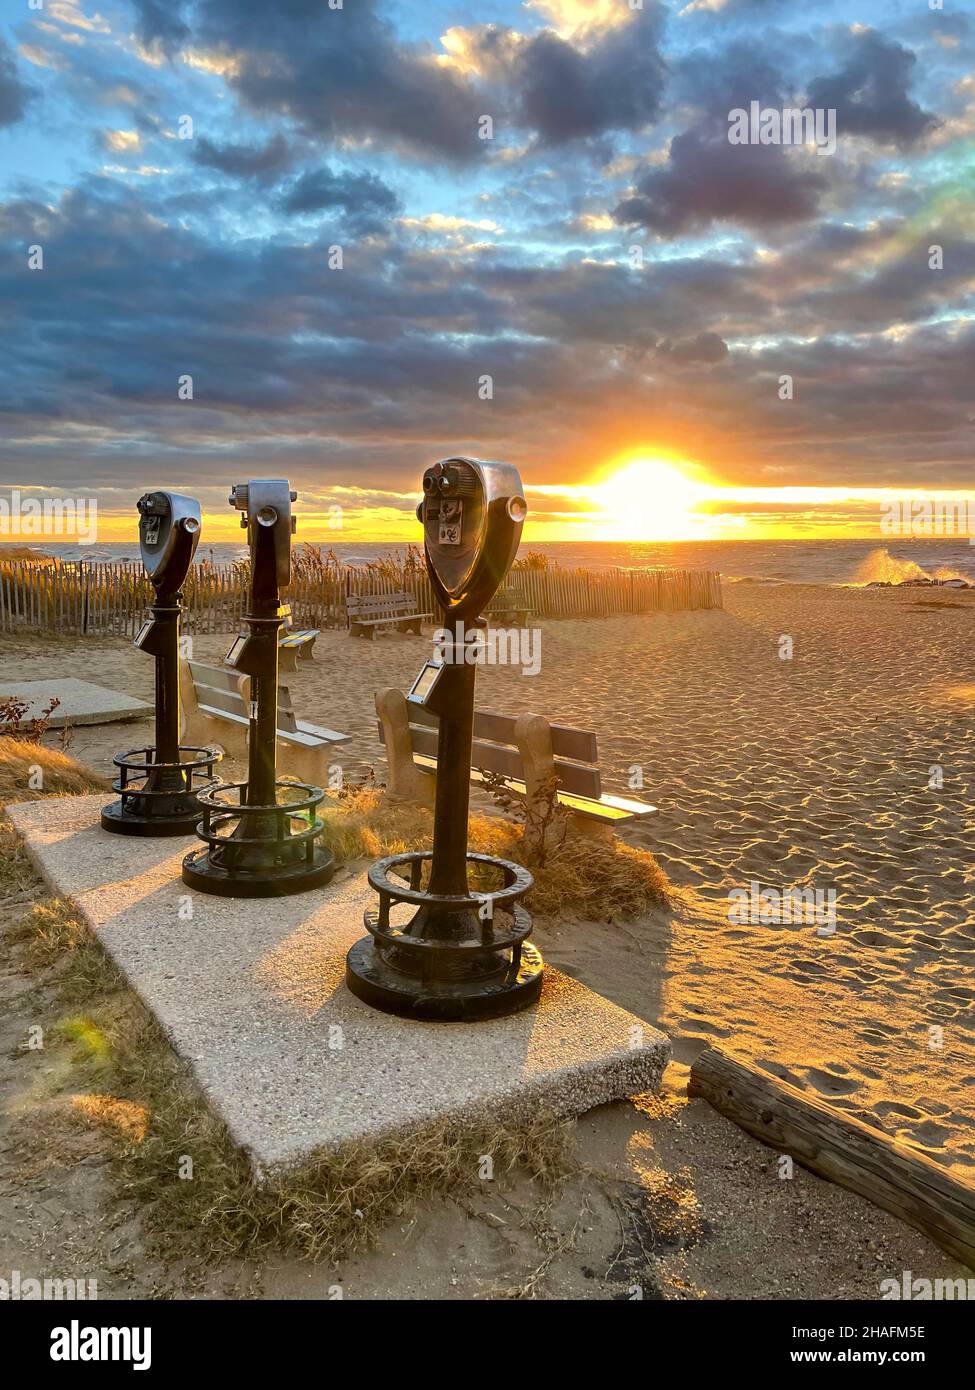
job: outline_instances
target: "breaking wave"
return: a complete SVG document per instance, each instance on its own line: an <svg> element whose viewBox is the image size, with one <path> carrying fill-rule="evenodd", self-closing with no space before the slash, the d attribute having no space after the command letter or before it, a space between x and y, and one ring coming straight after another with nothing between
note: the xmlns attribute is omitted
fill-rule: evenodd
<svg viewBox="0 0 975 1390"><path fill-rule="evenodd" d="M860 563L850 584L860 586L876 583L887 583L895 585L919 581L936 582L950 580L960 580L966 583L972 582L969 577L951 566L940 565L930 572L913 560L896 558L885 548L880 547L870 552Z"/></svg>

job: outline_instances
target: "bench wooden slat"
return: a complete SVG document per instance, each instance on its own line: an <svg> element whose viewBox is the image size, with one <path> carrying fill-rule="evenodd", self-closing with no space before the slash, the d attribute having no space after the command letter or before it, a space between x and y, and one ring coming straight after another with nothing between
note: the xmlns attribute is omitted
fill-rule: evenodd
<svg viewBox="0 0 975 1390"><path fill-rule="evenodd" d="M200 702L198 708L203 714L229 722L245 726L249 726L250 721L247 715L236 713Z"/></svg>
<svg viewBox="0 0 975 1390"><path fill-rule="evenodd" d="M346 742L348 737L339 735L337 739L324 739L316 732L312 732L300 726L295 731L283 731L279 728L277 732L278 737L285 742L311 748L319 748L325 743L340 742Z"/></svg>
<svg viewBox="0 0 975 1390"><path fill-rule="evenodd" d="M612 804L612 798L598 800L571 794L561 788L558 793L558 803L575 814L603 822L622 823L632 818L632 812L622 810ZM436 774L437 761L435 756L416 754L414 760L417 767L425 773ZM527 791L526 784L522 779L512 777L506 779L512 789L524 795ZM485 779L479 769L472 769L470 780L480 782ZM639 802L641 814L648 814L655 812L657 808Z"/></svg>
<svg viewBox="0 0 975 1390"><path fill-rule="evenodd" d="M601 798L602 802L617 809L627 816L639 816L656 812L657 808L647 803L632 799L604 793Z"/></svg>
<svg viewBox="0 0 975 1390"><path fill-rule="evenodd" d="M191 660L188 664L195 686L210 689L217 689L237 693L240 674L232 668L226 667L213 667Z"/></svg>
<svg viewBox="0 0 975 1390"><path fill-rule="evenodd" d="M477 738L472 743L472 768L498 773L509 780L518 780L523 772L522 758L517 748ZM598 768L555 759L555 772L564 790L568 793L598 800L601 793L601 780ZM438 729L413 725L410 730L414 752L436 757L438 742ZM380 740L384 739L381 721L379 726Z"/></svg>
<svg viewBox="0 0 975 1390"><path fill-rule="evenodd" d="M552 723L551 728L553 754L557 757L578 762L596 764L598 760L597 739L594 732ZM508 716L489 711L476 710L474 717L474 736L497 743L514 745L515 716ZM422 706L411 702L409 709L410 722L436 728L438 724L438 716Z"/></svg>
<svg viewBox="0 0 975 1390"><path fill-rule="evenodd" d="M331 743L346 743L350 741L352 736L301 720L297 720L297 727L296 732L313 737L318 741L325 741Z"/></svg>
<svg viewBox="0 0 975 1390"><path fill-rule="evenodd" d="M500 590L485 610L487 614L502 612L530 612L530 607L523 592L519 590Z"/></svg>
<svg viewBox="0 0 975 1390"><path fill-rule="evenodd" d="M356 625L364 627L377 626L393 623L403 622L431 617L431 613L420 613L398 612L391 616L376 618L362 618L355 616L354 620Z"/></svg>
<svg viewBox="0 0 975 1390"><path fill-rule="evenodd" d="M388 614L377 616L364 616L360 614L353 613L348 616L359 626L369 626L393 622L404 622L419 618L433 617L431 613L421 612L411 612L407 607Z"/></svg>
<svg viewBox="0 0 975 1390"><path fill-rule="evenodd" d="M222 713L246 715L246 707L238 691L231 692L212 687L205 687L197 683L196 687L198 700L201 706L215 709Z"/></svg>
<svg viewBox="0 0 975 1390"><path fill-rule="evenodd" d="M350 611L355 609L361 612L367 612L384 611L395 607L412 606L415 602L414 596L405 591L396 591L386 594L371 595L349 594L346 600L347 607Z"/></svg>

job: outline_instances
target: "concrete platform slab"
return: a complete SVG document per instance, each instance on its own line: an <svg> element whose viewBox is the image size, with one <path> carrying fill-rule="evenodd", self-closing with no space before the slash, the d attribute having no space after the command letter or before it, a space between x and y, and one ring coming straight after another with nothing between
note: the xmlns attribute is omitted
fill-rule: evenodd
<svg viewBox="0 0 975 1390"><path fill-rule="evenodd" d="M39 718L54 697L62 702L48 719L48 727L59 728L68 723L74 725L106 723L137 718L153 714L153 705L123 693L76 678L60 678L52 680L0 682L0 702L13 697L26 701L29 708L20 724Z"/></svg>
<svg viewBox="0 0 975 1390"><path fill-rule="evenodd" d="M481 1120L486 1114L527 1115L544 1108L568 1117L612 1099L657 1089L671 1048L662 1033L551 968L538 1007L507 1018L470 1024L417 1022L376 1012L352 996L344 984L344 959L349 946L363 934L363 909L373 899L363 874L344 871L325 889L278 900L231 900L195 894L178 879L182 855L195 841L125 838L102 832L97 820L105 795L40 800L8 808L33 860L56 891L73 898L108 952L160 1022L178 1052L190 1062L206 1096L260 1173L293 1164L349 1140L382 1138L446 1118Z"/></svg>

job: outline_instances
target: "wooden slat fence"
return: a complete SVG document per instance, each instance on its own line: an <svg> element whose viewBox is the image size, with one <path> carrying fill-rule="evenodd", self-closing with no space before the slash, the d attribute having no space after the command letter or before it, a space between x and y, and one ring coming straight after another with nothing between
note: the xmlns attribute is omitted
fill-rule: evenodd
<svg viewBox="0 0 975 1390"><path fill-rule="evenodd" d="M47 565L30 560L0 560L0 632L26 628L134 637L145 616L153 591L139 562L78 562ZM704 569L617 569L593 571L552 566L546 568L522 567L512 572L509 583L523 594L535 618L607 617L630 613L718 608L722 607L720 573ZM383 571L326 564L299 564L287 597L296 627L345 626L345 598L348 593L381 594L403 589L414 594L419 611L437 611L426 570L409 566L397 570L387 565ZM193 566L184 586L184 632L200 634L232 633L240 629L247 588L247 565L217 566L208 562Z"/></svg>

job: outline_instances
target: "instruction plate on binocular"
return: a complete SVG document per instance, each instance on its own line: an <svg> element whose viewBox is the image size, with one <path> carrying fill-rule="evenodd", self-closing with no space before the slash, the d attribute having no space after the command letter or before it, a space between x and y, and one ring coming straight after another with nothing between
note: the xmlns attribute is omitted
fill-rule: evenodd
<svg viewBox="0 0 975 1390"><path fill-rule="evenodd" d="M444 545L460 545L462 537L462 499L443 498L440 503L439 518L439 544Z"/></svg>
<svg viewBox="0 0 975 1390"><path fill-rule="evenodd" d="M136 648L141 648L153 627L153 620L149 619L143 623L134 639L133 644Z"/></svg>
<svg viewBox="0 0 975 1390"><path fill-rule="evenodd" d="M421 704L425 704L435 688L438 679L444 668L442 663L436 662L428 662L423 667L410 690L407 698Z"/></svg>
<svg viewBox="0 0 975 1390"><path fill-rule="evenodd" d="M247 641L247 636L241 635L236 638L232 646L225 659L225 664L235 667Z"/></svg>

